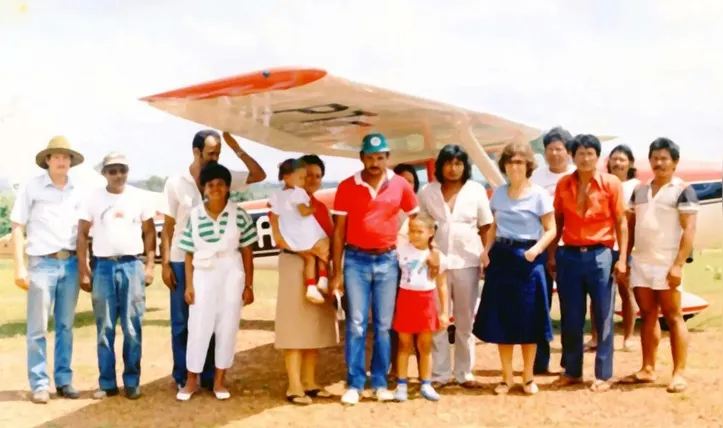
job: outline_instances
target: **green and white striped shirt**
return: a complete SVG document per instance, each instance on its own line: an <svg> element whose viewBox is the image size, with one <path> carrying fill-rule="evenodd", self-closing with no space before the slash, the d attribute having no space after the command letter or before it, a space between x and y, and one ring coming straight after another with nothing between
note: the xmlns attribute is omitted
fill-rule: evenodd
<svg viewBox="0 0 723 428"><path fill-rule="evenodd" d="M207 215L206 210L198 210L198 225L199 231L198 235L205 241L210 243L214 243L219 241L226 229L228 222L229 213L227 209L223 211L216 221ZM236 224L240 231L239 248L250 246L258 240L258 236L254 222L246 211L242 207L237 207ZM192 253L195 251L193 228L191 218L189 218L179 243L179 247L183 252ZM191 215L196 212L192 210Z"/></svg>

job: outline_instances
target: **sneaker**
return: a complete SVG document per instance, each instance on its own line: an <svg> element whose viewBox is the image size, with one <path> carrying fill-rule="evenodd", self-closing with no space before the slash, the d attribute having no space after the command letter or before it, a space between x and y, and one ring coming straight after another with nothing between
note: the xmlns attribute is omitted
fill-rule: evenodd
<svg viewBox="0 0 723 428"><path fill-rule="evenodd" d="M324 298L317 287L315 286L308 286L307 289L306 296L307 300L308 300L313 303L318 304L324 303Z"/></svg>
<svg viewBox="0 0 723 428"><path fill-rule="evenodd" d="M63 397L71 399L76 399L80 396L79 395L78 391L71 385L64 385L66 386L58 387L56 389L57 394L59 397Z"/></svg>
<svg viewBox="0 0 723 428"><path fill-rule="evenodd" d="M359 391L353 388L349 388L343 395L341 399L341 403L348 405L354 405L358 403L360 398L360 396Z"/></svg>
<svg viewBox="0 0 723 428"><path fill-rule="evenodd" d="M48 391L46 390L40 390L33 392L31 396L31 402L38 404L47 404L50 400L50 395Z"/></svg>
<svg viewBox="0 0 723 428"><path fill-rule="evenodd" d="M440 400L440 396L432 386L431 384L423 384L420 389L420 393L422 397L430 401L436 401Z"/></svg>
<svg viewBox="0 0 723 428"><path fill-rule="evenodd" d="M396 398L395 397L394 393L386 388L379 388L374 391L374 392L376 399L380 402L392 401Z"/></svg>
<svg viewBox="0 0 723 428"><path fill-rule="evenodd" d="M319 291L325 294L328 290L328 278L326 277L320 277L318 281L316 286Z"/></svg>
<svg viewBox="0 0 723 428"><path fill-rule="evenodd" d="M408 397L408 389L406 383L405 385L399 384L396 389L394 395L394 400L398 402L403 402L407 401Z"/></svg>
<svg viewBox="0 0 723 428"><path fill-rule="evenodd" d="M115 396L119 394L119 392L118 388L113 388L107 390L99 389L93 393L92 398L97 400L101 400L106 398Z"/></svg>
<svg viewBox="0 0 723 428"><path fill-rule="evenodd" d="M125 390L125 394L127 399L134 400L139 399L141 396L140 388L138 387L126 387Z"/></svg>

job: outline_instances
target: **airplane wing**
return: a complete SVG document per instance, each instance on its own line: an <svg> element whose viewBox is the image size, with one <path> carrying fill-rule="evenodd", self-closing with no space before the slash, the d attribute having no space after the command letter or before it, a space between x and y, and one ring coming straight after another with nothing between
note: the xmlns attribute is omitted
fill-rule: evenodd
<svg viewBox="0 0 723 428"><path fill-rule="evenodd" d="M488 152L498 150L512 139L521 138L531 142L539 137L542 131L501 117L469 110L339 78L319 69L293 69L285 68L257 72L221 79L141 98L153 107L206 126L226 131L244 138L285 151L308 152L322 155L358 158L362 136L371 132L382 132L390 143L392 163L409 162L436 157L440 149L448 142L472 146L474 140ZM459 133L471 134L473 138L466 138Z"/></svg>

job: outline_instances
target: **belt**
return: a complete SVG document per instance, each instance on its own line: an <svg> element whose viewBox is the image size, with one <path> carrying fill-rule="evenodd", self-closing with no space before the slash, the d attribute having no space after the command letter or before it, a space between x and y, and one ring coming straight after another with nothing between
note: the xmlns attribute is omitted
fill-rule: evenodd
<svg viewBox="0 0 723 428"><path fill-rule="evenodd" d="M396 244L388 247L368 249L359 247L354 245L347 244L346 249L348 250L365 253L369 254L378 255L387 253L396 249Z"/></svg>
<svg viewBox="0 0 723 428"><path fill-rule="evenodd" d="M531 247L538 242L535 240L517 240L500 237L496 237L496 242L513 247L520 248L527 248Z"/></svg>
<svg viewBox="0 0 723 428"><path fill-rule="evenodd" d="M139 255L122 255L118 256L98 257L95 258L98 260L111 261L115 262L119 262L134 261L139 259Z"/></svg>
<svg viewBox="0 0 723 428"><path fill-rule="evenodd" d="M584 246L577 246L569 245L569 244L564 246L564 249L569 251L578 252L586 252L600 249L607 248L604 244L595 244Z"/></svg>
<svg viewBox="0 0 723 428"><path fill-rule="evenodd" d="M46 257L54 259L63 260L67 259L75 255L76 255L76 251L72 250L61 250L56 252L45 255L42 257Z"/></svg>

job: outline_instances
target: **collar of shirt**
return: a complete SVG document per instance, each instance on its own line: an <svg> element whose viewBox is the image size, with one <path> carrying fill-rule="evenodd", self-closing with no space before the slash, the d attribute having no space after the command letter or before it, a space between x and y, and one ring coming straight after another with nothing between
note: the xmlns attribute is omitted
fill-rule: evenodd
<svg viewBox="0 0 723 428"><path fill-rule="evenodd" d="M47 187L51 186L55 187L55 185L52 181L50 176L48 172L46 172L43 176L43 182L42 180L43 187ZM62 190L71 189L75 187L72 179L70 175L66 175L67 180L66 184Z"/></svg>
<svg viewBox="0 0 723 428"><path fill-rule="evenodd" d="M363 181L361 175L363 171L359 171L353 175L355 184L366 187L369 191L373 199L376 197L380 189L390 180L394 177L395 173L390 169L386 169L386 175L385 180L381 181L377 189L372 188L367 182Z"/></svg>

